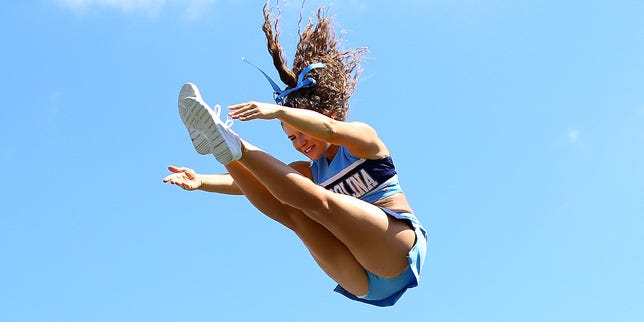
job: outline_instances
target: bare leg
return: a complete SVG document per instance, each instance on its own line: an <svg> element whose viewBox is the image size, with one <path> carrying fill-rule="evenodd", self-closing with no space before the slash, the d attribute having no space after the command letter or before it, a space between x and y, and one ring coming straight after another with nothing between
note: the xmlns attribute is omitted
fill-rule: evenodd
<svg viewBox="0 0 644 322"><path fill-rule="evenodd" d="M281 202L272 195L260 181L239 162L232 162L225 166L232 177L250 202L261 212L295 232L305 245L315 260L325 273L348 291L358 295L365 295L368 291L368 281L364 269L345 245L323 226L308 217L299 210Z"/></svg>
<svg viewBox="0 0 644 322"><path fill-rule="evenodd" d="M193 144L200 154L214 154L218 160L224 164L230 164L232 160L238 159L242 167L235 169L234 164L230 166L231 174L240 172L244 168L253 175L240 176L239 183L249 178L256 178L246 184L241 183L240 187L248 196L249 200L257 205L259 209L289 226L300 236L320 265L331 277L342 279L341 285L358 296L367 292L359 292L369 287L365 277L364 268L383 277L393 277L398 275L407 267L407 254L415 239L415 234L404 222L387 216L378 207L351 197L330 192L314 183L309 179L268 154L249 144L242 144L234 133L227 130L227 126L212 115L219 117L218 111L213 112L202 100L187 97L180 101L180 115L190 133L198 133L207 140L193 140ZM323 247L326 240L338 241L329 252ZM352 264L345 268L343 264L350 261L351 254L359 265ZM274 202L261 199L272 194ZM285 217L276 217L283 211L289 215ZM316 223L327 229L314 229ZM252 189L253 185L265 187L265 189ZM358 284L346 276L357 277ZM321 239L324 235L337 237ZM313 220L301 220L297 216ZM352 273L363 270L360 275Z"/></svg>
<svg viewBox="0 0 644 322"><path fill-rule="evenodd" d="M233 178L236 185L240 188L247 199L260 211L272 219L292 230L296 227L291 215L293 208L277 200L241 163L237 162L231 162L225 166L229 173Z"/></svg>
<svg viewBox="0 0 644 322"><path fill-rule="evenodd" d="M408 265L407 255L415 240L415 234L406 223L386 215L380 208L352 197L334 193L326 190L270 155L244 141L244 148L242 158L238 161L259 180L262 184L279 202L300 210L309 218L323 226L345 245L363 267L381 276L390 278L399 275Z"/></svg>

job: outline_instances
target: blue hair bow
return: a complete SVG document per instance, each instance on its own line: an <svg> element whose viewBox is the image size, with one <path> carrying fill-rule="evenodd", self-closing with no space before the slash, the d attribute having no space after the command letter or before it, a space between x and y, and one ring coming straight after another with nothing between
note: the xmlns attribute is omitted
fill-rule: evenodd
<svg viewBox="0 0 644 322"><path fill-rule="evenodd" d="M277 104L283 105L287 95L293 92L303 88L313 87L317 84L316 80L310 77L304 78L310 71L316 68L320 68L326 66L322 63L316 63L309 65L299 73L298 78L297 84L295 87L282 90L265 72L255 65L246 59L247 58L242 57L242 61L247 63L254 67L261 72L268 81L272 87L274 91L274 99Z"/></svg>

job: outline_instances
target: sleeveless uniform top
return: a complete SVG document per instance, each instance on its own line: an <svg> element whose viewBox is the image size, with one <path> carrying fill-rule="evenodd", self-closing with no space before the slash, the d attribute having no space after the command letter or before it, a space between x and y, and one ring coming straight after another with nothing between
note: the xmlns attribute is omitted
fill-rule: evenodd
<svg viewBox="0 0 644 322"><path fill-rule="evenodd" d="M350 153L346 147L340 146L336 155L329 163L325 157L312 161L310 168L314 182L328 190L358 198L366 202L372 203L402 191L394 165L391 157L374 160L362 159ZM413 213L400 213L380 207L385 213L396 218L408 220L413 227L416 235L416 242L408 254L409 266L400 276L389 279L380 277L366 270L369 280L369 293L364 297L357 297L338 285L334 290L350 299L378 306L389 306L394 305L408 288L416 287L420 280L420 273L426 256L427 232Z"/></svg>
<svg viewBox="0 0 644 322"><path fill-rule="evenodd" d="M320 185L329 190L334 192L352 196L367 202L372 203L402 191L394 165L391 157L375 160L361 159L349 152L347 148L340 145L338 151L332 161L328 162L325 156L311 163L311 169L313 180L316 184Z"/></svg>

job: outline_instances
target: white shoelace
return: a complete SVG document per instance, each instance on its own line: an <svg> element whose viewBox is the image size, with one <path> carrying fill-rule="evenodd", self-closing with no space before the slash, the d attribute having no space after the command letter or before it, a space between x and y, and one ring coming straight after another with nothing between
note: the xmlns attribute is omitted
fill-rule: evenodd
<svg viewBox="0 0 644 322"><path fill-rule="evenodd" d="M215 113L215 117L220 120L221 120L221 115L220 117L221 111L221 107L219 104L215 104L217 105L213 106L213 112ZM226 122L225 120L224 125L226 128L230 128L233 125L234 121L229 115L226 115Z"/></svg>

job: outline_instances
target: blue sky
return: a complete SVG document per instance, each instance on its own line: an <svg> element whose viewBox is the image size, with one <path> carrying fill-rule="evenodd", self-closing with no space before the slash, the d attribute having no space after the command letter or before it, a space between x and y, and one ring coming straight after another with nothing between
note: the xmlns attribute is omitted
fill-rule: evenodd
<svg viewBox="0 0 644 322"><path fill-rule="evenodd" d="M366 46L370 49L349 117L372 124L391 149L410 203L430 232L429 254L420 287L410 290L395 307L384 309L351 302L331 291L335 284L323 274L294 235L255 211L242 197L186 192L161 183L169 164L189 166L201 172L219 173L224 170L214 159L196 154L178 116L175 99L184 81L197 82L208 102L225 106L249 100L271 100L271 89L256 70L240 61L245 56L274 76L260 27L263 1L205 0L38 0L6 2L0 12L0 34L4 44L0 61L0 163L2 167L0 230L0 322L85 321L643 321L644 313L644 4L640 1L471 1L306 1L304 16L324 3L345 36L347 47ZM235 123L237 133L287 162L300 159L274 121ZM290 58L294 50L300 2L282 1L282 41Z"/></svg>

